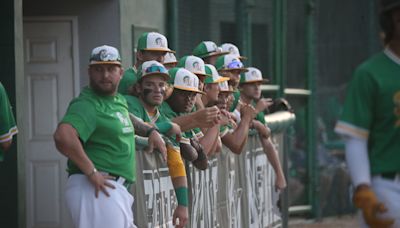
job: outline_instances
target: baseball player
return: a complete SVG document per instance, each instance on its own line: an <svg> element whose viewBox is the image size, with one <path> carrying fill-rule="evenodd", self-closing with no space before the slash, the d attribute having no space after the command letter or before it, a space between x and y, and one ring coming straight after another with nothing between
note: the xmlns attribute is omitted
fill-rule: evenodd
<svg viewBox="0 0 400 228"><path fill-rule="evenodd" d="M167 40L165 36L159 33L155 32L150 32L148 33L143 33L138 40L135 65L131 67L126 70L120 83L118 88L118 92L124 95L129 93L128 89L135 89L131 87L136 83L137 79L137 69L142 63L146 61L155 60L163 64L166 53L173 53L175 52L168 48L168 44Z"/></svg>
<svg viewBox="0 0 400 228"><path fill-rule="evenodd" d="M169 77L167 69L161 64L156 61L147 61L142 64L138 72L137 91L139 95L138 97L128 95L124 96L127 98L129 112L151 125L156 126L162 134L169 136L170 142L167 143L167 163L173 186L174 186L178 204L173 215L173 224L184 228L188 220L188 191L185 167L180 154L179 140L181 132L179 125L171 122L158 108L164 100L165 87ZM176 219L179 219L179 224L176 224Z"/></svg>
<svg viewBox="0 0 400 228"><path fill-rule="evenodd" d="M15 122L10 103L6 92L1 82L0 83L0 137L0 161L3 161L3 152L7 151L10 147L12 143L12 139L14 135L18 133L18 130L16 125Z"/></svg>
<svg viewBox="0 0 400 228"><path fill-rule="evenodd" d="M400 139L400 82L399 78L400 72L400 0L381 0L380 23L384 33L385 50L369 58L356 69L347 91L343 112L335 127L335 131L345 137L346 153L346 159L354 187L353 202L356 207L360 209L362 216L362 227L400 227Z"/></svg>
<svg viewBox="0 0 400 228"><path fill-rule="evenodd" d="M256 129L259 135L262 146L265 153L276 174L275 187L278 190L283 190L286 186L286 182L283 171L280 164L277 150L276 149L271 140L270 131L265 122L263 110L258 110L259 106L259 101L256 106L254 101L260 99L261 93L260 87L263 81L263 78L260 70L253 67L249 67L247 72L241 74L239 89L241 90L240 95L239 102L243 104L255 106L256 113L258 113L256 117L252 122L252 127ZM268 104L272 104L267 101Z"/></svg>
<svg viewBox="0 0 400 228"><path fill-rule="evenodd" d="M92 227L135 227L132 212L133 197L128 191L129 187L135 180L135 144L134 140L135 132L140 135L149 137L150 148L156 148L166 157L165 143L154 127L150 127L134 117L130 118L125 98L117 92L118 84L123 74L119 53L116 48L104 45L93 49L88 70L90 86L84 88L78 97L71 101L67 111L57 128L54 137L57 149L68 158L68 170L69 176L66 188L65 198L74 226L83 228Z"/></svg>
<svg viewBox="0 0 400 228"><path fill-rule="evenodd" d="M216 59L220 56L225 55L230 53L227 51L223 52L214 42L210 41L202 41L201 43L197 45L193 51L193 55L203 59L204 62L208 64L215 65Z"/></svg>

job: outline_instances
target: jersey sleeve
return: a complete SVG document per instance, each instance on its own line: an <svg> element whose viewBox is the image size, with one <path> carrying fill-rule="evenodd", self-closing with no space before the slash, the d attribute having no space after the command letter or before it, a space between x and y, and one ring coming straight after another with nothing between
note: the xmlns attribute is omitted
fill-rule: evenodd
<svg viewBox="0 0 400 228"><path fill-rule="evenodd" d="M14 135L18 132L10 103L8 97L4 88L2 84L0 82L0 143L5 142L11 140L13 135Z"/></svg>
<svg viewBox="0 0 400 228"><path fill-rule="evenodd" d="M265 119L265 115L264 112L260 112L256 115L255 119L256 117L256 120L260 121L261 123L265 125L266 123Z"/></svg>
<svg viewBox="0 0 400 228"><path fill-rule="evenodd" d="M93 104L86 101L78 100L71 103L66 113L61 122L62 123L70 124L71 126L75 128L81 140L85 143L89 138L96 128L96 110Z"/></svg>
<svg viewBox="0 0 400 228"><path fill-rule="evenodd" d="M124 96L127 102L128 108L129 113L131 113L142 120L145 121L143 117L143 110L142 106L137 98L133 96L129 95L126 95Z"/></svg>
<svg viewBox="0 0 400 228"><path fill-rule="evenodd" d="M120 81L118 88L118 92L124 95L128 94L129 90L129 87L136 83L137 81L137 76L135 72L132 68L129 68L124 74L121 80Z"/></svg>
<svg viewBox="0 0 400 228"><path fill-rule="evenodd" d="M373 109L374 99L376 99L377 87L376 82L368 71L362 69L358 69L355 73L353 79L350 83L347 93L342 114L337 124L336 125L335 130L337 133L354 137L366 139L368 137L373 115Z"/></svg>

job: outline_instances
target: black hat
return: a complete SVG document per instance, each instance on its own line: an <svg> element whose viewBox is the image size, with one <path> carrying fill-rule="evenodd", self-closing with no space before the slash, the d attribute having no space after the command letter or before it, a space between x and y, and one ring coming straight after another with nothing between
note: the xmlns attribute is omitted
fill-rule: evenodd
<svg viewBox="0 0 400 228"><path fill-rule="evenodd" d="M386 12L393 9L397 7L400 7L400 0L381 0L381 12Z"/></svg>

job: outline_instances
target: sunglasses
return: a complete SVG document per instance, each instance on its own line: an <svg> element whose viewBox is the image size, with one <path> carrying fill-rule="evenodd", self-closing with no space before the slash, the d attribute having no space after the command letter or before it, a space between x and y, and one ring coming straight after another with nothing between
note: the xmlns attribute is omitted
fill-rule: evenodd
<svg viewBox="0 0 400 228"><path fill-rule="evenodd" d="M232 62L227 65L227 69L230 69L243 68L243 66L244 66L242 62L235 60L232 61Z"/></svg>
<svg viewBox="0 0 400 228"><path fill-rule="evenodd" d="M164 73L168 73L168 71L165 67L161 66L153 65L145 69L145 73L153 73L157 72Z"/></svg>

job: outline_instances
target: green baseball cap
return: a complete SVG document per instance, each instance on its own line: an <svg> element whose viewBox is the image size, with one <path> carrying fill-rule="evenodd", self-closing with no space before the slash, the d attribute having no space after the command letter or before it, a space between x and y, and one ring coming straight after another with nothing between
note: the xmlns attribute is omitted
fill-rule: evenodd
<svg viewBox="0 0 400 228"><path fill-rule="evenodd" d="M181 67L186 69L198 76L202 76L201 80L202 79L205 77L211 77L211 75L210 75L205 72L205 65L204 61L201 58L191 55L188 56L185 56L180 59L178 63L177 67Z"/></svg>
<svg viewBox="0 0 400 228"><path fill-rule="evenodd" d="M142 78L150 76L155 75L163 76L164 77L166 81L168 81L170 77L169 78L168 70L160 63L154 60L150 61L147 61L142 64L139 68L138 73L138 80L139 82Z"/></svg>
<svg viewBox="0 0 400 228"><path fill-rule="evenodd" d="M141 51L159 51L170 52L174 53L176 52L168 48L168 42L165 36L159 33L155 32L150 32L146 33L143 33L140 37L138 41L138 44L137 49Z"/></svg>
<svg viewBox="0 0 400 228"><path fill-rule="evenodd" d="M178 67L174 67L176 68L173 68L168 71L170 78L169 82L174 88L182 90L194 92L204 94L204 92L200 91L198 87L199 87L199 80L197 76L193 73L188 70Z"/></svg>
<svg viewBox="0 0 400 228"><path fill-rule="evenodd" d="M91 53L89 66L90 65L103 64L112 64L121 65L121 59L118 50L114 47L106 45L105 45L94 48Z"/></svg>
<svg viewBox="0 0 400 228"><path fill-rule="evenodd" d="M193 55L198 56L196 57L204 58L213 56L217 56L229 54L229 52L224 52L219 48L217 46L214 42L210 41L204 41L197 45L196 47L193 51Z"/></svg>
<svg viewBox="0 0 400 228"><path fill-rule="evenodd" d="M212 76L213 77L207 77L204 82L205 84L209 84L218 83L230 80L230 78L226 77L224 77L220 76L215 67L216 66L214 66L210 64L205 64L205 69L206 73Z"/></svg>
<svg viewBox="0 0 400 228"><path fill-rule="evenodd" d="M222 71L239 70L243 72L246 72L247 70L237 56L232 54L227 54L229 55L219 56L216 61L215 66L218 71Z"/></svg>
<svg viewBox="0 0 400 228"><path fill-rule="evenodd" d="M254 67L247 67L248 71L243 73L241 73L240 79L240 83L248 83L261 82L268 81L268 79L263 79L262 74L260 70Z"/></svg>
<svg viewBox="0 0 400 228"><path fill-rule="evenodd" d="M245 60L248 58L244 56L241 56L239 50L237 46L231 43L225 43L220 46L220 48L221 48L223 52L229 52L231 54L235 55L241 60Z"/></svg>

